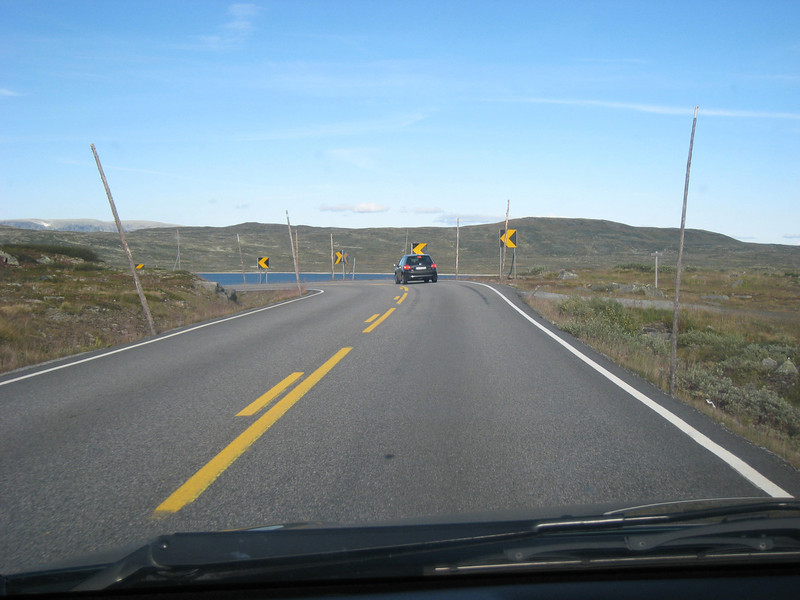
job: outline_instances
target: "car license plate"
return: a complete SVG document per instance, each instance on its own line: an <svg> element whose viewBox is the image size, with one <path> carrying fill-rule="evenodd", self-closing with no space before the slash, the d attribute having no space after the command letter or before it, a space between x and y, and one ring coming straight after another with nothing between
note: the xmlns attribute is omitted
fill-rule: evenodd
<svg viewBox="0 0 800 600"><path fill-rule="evenodd" d="M427 268L423 266L418 266L417 265L416 270L424 270Z"/></svg>

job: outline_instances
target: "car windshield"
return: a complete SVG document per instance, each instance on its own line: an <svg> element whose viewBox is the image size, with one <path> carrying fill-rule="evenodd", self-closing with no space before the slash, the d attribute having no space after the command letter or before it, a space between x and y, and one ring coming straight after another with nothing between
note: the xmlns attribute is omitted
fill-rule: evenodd
<svg viewBox="0 0 800 600"><path fill-rule="evenodd" d="M778 549L791 528L768 527L761 547L751 519L787 525L797 506L759 504L800 495L800 3L453 0L135 0L2 0L0 12L0 576L20 575L51 567L117 563L116 574L168 565L150 578L200 576L188 564L281 557L283 567L318 551L348 574L344 540L353 540L358 558L398 559L394 544L435 554L439 575L486 557L530 563L567 553L569 574L581 569L581 551L556 538L580 526L595 559L608 549L633 555L645 546L666 554L685 541L669 513L699 500L712 514L697 557L722 539L748 565L763 548ZM669 522L671 541L604 536L612 527L628 527L631 507L647 507L647 528ZM744 501L745 533L718 511ZM118 581L115 575L82 572L87 590ZM550 540L542 550L529 532Z"/></svg>

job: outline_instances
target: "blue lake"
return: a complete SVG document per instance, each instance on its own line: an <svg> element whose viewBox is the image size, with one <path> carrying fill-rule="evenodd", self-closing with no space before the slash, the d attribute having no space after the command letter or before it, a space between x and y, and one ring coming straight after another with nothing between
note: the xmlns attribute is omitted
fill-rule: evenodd
<svg viewBox="0 0 800 600"><path fill-rule="evenodd" d="M217 282L221 285L233 285L245 283L249 284L270 283L293 283L297 280L294 272L272 272L266 273L246 272L244 282L242 272L233 273L197 273L201 277L209 281ZM332 281L330 273L300 273L300 281L310 283L317 282L328 282ZM393 273L355 273L355 280L393 280ZM337 273L335 280L342 281L342 273ZM351 281L353 275L347 274L346 280Z"/></svg>
<svg viewBox="0 0 800 600"><path fill-rule="evenodd" d="M246 272L244 282L242 272L230 272L226 273L197 273L204 279L218 283L224 286L231 286L244 283L250 284L269 283L293 283L297 280L294 272L285 272ZM359 281L370 280L376 280L393 281L394 277L393 273L355 273L355 280ZM313 283L318 282L328 282L332 281L330 273L300 273L301 282ZM439 274L440 279L453 279L454 275L445 275ZM342 273L337 273L334 281L342 281ZM352 281L352 274L347 274L346 281Z"/></svg>

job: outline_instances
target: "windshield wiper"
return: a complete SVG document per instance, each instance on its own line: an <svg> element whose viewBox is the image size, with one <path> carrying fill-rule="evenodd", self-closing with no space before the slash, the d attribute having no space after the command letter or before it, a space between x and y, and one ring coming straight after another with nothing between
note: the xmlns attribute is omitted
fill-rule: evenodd
<svg viewBox="0 0 800 600"><path fill-rule="evenodd" d="M620 551L629 556L669 549L693 550L699 552L708 552L738 550L763 552L778 549L796 551L800 551L800 518L760 518L754 520L727 522L708 525L694 525L677 528L671 527L664 531L641 533L624 533L612 537L605 542L582 543L578 541L554 544L545 543L531 547L507 549L504 553L509 560L520 561L527 560L537 555L576 549Z"/></svg>
<svg viewBox="0 0 800 600"><path fill-rule="evenodd" d="M268 529L204 533L186 533L161 536L115 562L81 570L71 580L70 589L81 591L148 586L162 586L255 581L331 580L352 577L365 578L462 572L481 566L488 568L515 565L538 559L547 568L563 564L585 564L592 560L664 556L679 549L693 555L724 550L765 554L779 550L796 553L800 550L800 501L762 501L659 514L657 506L609 512L592 517L565 517L545 519L356 527L330 526L280 526ZM27 574L31 587L53 576L51 572ZM13 575L9 585L24 581Z"/></svg>
<svg viewBox="0 0 800 600"><path fill-rule="evenodd" d="M638 516L631 516L627 514L630 509L610 512L598 517L549 520L538 523L532 528L535 533L544 533L578 531L588 531L626 527L641 525L652 525L674 523L687 523L709 519L726 519L738 516L745 516L751 518L755 518L773 511L790 511L800 513L800 501L794 500L771 501L755 502L733 505L716 506L709 508L670 513L647 514Z"/></svg>
<svg viewBox="0 0 800 600"><path fill-rule="evenodd" d="M800 517L769 516L776 511L799 511L800 503L789 501L756 503L724 508L703 509L676 514L636 516L606 516L594 518L563 519L539 523L533 526L530 533L535 542L528 546L504 548L501 552L437 567L432 571L437 574L465 573L501 569L570 567L575 565L607 567L616 563L628 565L656 560L691 560L721 558L729 559L754 556L800 561Z"/></svg>

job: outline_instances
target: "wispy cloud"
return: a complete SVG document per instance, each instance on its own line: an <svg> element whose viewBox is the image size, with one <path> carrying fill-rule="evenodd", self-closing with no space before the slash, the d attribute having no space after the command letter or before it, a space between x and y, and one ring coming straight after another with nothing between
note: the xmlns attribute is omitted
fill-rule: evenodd
<svg viewBox="0 0 800 600"><path fill-rule="evenodd" d="M782 238L791 240L794 239L800 239L800 234L787 234L782 236L784 237Z"/></svg>
<svg viewBox="0 0 800 600"><path fill-rule="evenodd" d="M435 219L435 223L440 223L446 225L455 226L457 222L461 225L480 224L498 222L502 220L502 216L492 215L485 215L473 214L469 215L450 213L446 213Z"/></svg>
<svg viewBox="0 0 800 600"><path fill-rule="evenodd" d="M4 88L0 88L0 97L16 97L20 96L20 94L8 89Z"/></svg>
<svg viewBox="0 0 800 600"><path fill-rule="evenodd" d="M587 107L595 107L615 109L665 115L689 116L693 114L694 107L688 106L684 107L634 103L617 102L581 99L565 99L533 97L529 97L518 100L524 103ZM739 118L763 118L800 120L800 113L739 110L707 108L700 107L699 114L703 116Z"/></svg>
<svg viewBox="0 0 800 600"><path fill-rule="evenodd" d="M376 153L376 149L366 148L338 148L325 151L325 156L332 159L343 162L362 169L368 169L374 167L374 158Z"/></svg>
<svg viewBox="0 0 800 600"><path fill-rule="evenodd" d="M403 213L422 214L438 214L446 212L438 207L417 207L409 208L404 206L399 209L399 212Z"/></svg>
<svg viewBox="0 0 800 600"><path fill-rule="evenodd" d="M219 33L197 37L206 49L215 50L224 50L238 47L250 36L255 29L254 22L261 10L258 5L246 3L235 3L228 7L228 20L219 27Z"/></svg>
<svg viewBox="0 0 800 600"><path fill-rule="evenodd" d="M242 135L238 137L238 141L265 141L337 136L350 136L389 132L399 130L414 124L424 119L425 115L418 113L393 115L382 119L322 124L301 128L270 132L266 132Z"/></svg>
<svg viewBox="0 0 800 600"><path fill-rule="evenodd" d="M113 171L117 171L151 175L174 177L176 174L156 170L119 166L111 164L103 165L104 170ZM96 168L96 163L89 161L82 161L71 159L60 159L58 162L62 164Z"/></svg>
<svg viewBox="0 0 800 600"><path fill-rule="evenodd" d="M598 58L588 57L580 59L578 62L591 64L612 65L640 65L647 64L646 60L638 58Z"/></svg>
<svg viewBox="0 0 800 600"><path fill-rule="evenodd" d="M389 210L388 206L383 205L376 203L360 203L355 205L344 204L329 206L331 205L321 205L320 210L328 212L341 212L364 213L372 213L385 212Z"/></svg>

